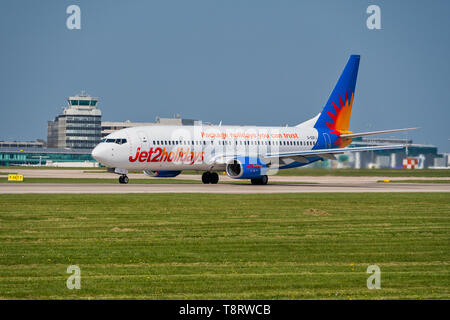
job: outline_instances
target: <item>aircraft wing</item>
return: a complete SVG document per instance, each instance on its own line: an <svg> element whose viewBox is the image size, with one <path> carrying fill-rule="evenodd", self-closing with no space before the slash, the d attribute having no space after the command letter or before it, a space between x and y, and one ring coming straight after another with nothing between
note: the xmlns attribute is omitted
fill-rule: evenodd
<svg viewBox="0 0 450 320"><path fill-rule="evenodd" d="M379 131L365 132L361 133L343 134L340 135L341 138L352 138L365 136L381 134L396 132L406 131L411 130L415 130L420 128L404 128L402 129L395 129Z"/></svg>
<svg viewBox="0 0 450 320"><path fill-rule="evenodd" d="M407 146L405 145L389 145L387 146L374 146L362 147L340 148L326 149L310 150L290 152L267 154L263 157L268 159L273 158L291 158L301 162L302 159L307 160L304 158L310 157L317 156L329 159L335 159L334 154L341 154L345 152L375 151L380 150L401 149Z"/></svg>

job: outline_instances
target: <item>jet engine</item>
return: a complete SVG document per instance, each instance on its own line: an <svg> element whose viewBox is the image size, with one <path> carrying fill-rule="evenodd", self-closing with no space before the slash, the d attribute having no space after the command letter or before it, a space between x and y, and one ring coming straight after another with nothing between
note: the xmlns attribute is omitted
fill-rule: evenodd
<svg viewBox="0 0 450 320"><path fill-rule="evenodd" d="M226 165L226 172L228 176L234 179L259 179L266 175L268 169L266 163L261 160L262 159L251 157L238 157L228 161Z"/></svg>

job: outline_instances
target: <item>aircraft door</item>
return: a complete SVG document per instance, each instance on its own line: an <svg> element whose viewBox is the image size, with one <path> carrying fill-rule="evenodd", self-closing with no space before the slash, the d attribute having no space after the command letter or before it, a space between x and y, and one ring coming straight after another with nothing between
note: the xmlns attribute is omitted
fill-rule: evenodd
<svg viewBox="0 0 450 320"><path fill-rule="evenodd" d="M141 130L137 132L138 139L137 146L141 148L141 152L144 151L149 152L150 148L150 141L148 136L146 132L142 130ZM151 165L151 168L149 167L152 170L161 168L162 163L159 161L155 162L151 162L143 164L145 165Z"/></svg>
<svg viewBox="0 0 450 320"><path fill-rule="evenodd" d="M139 140L138 147L141 147L141 150L146 150L146 152L149 148L149 143L148 138L146 132L142 131L139 131L138 134Z"/></svg>

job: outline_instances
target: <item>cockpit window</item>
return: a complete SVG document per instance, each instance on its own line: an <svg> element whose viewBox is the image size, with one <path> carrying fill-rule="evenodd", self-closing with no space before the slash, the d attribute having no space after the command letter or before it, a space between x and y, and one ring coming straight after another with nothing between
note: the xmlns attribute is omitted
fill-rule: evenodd
<svg viewBox="0 0 450 320"><path fill-rule="evenodd" d="M122 138L116 139L107 139L105 138L100 141L103 143L115 143L120 145L123 144L127 143L127 140Z"/></svg>
<svg viewBox="0 0 450 320"><path fill-rule="evenodd" d="M127 141L128 140L121 138L123 139L116 139L116 143L122 145L120 144L125 144Z"/></svg>

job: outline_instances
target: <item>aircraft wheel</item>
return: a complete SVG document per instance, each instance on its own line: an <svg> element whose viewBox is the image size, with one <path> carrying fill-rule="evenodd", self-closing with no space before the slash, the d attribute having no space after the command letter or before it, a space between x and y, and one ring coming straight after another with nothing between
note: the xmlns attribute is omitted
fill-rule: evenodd
<svg viewBox="0 0 450 320"><path fill-rule="evenodd" d="M119 183L124 184L128 184L129 180L129 178L125 175L123 175L119 177Z"/></svg>
<svg viewBox="0 0 450 320"><path fill-rule="evenodd" d="M211 183L211 173L209 172L204 172L202 175L202 180L203 184L207 184Z"/></svg>
<svg viewBox="0 0 450 320"><path fill-rule="evenodd" d="M252 186L253 185L267 185L268 181L268 177L267 175L263 175L261 178L257 178L251 179Z"/></svg>
<svg viewBox="0 0 450 320"><path fill-rule="evenodd" d="M267 175L263 175L260 180L261 183L259 184L266 185L267 185L268 181L268 177Z"/></svg>
<svg viewBox="0 0 450 320"><path fill-rule="evenodd" d="M219 177L217 173L216 172L212 172L211 174L210 172L210 183L213 184L217 184L219 180Z"/></svg>

